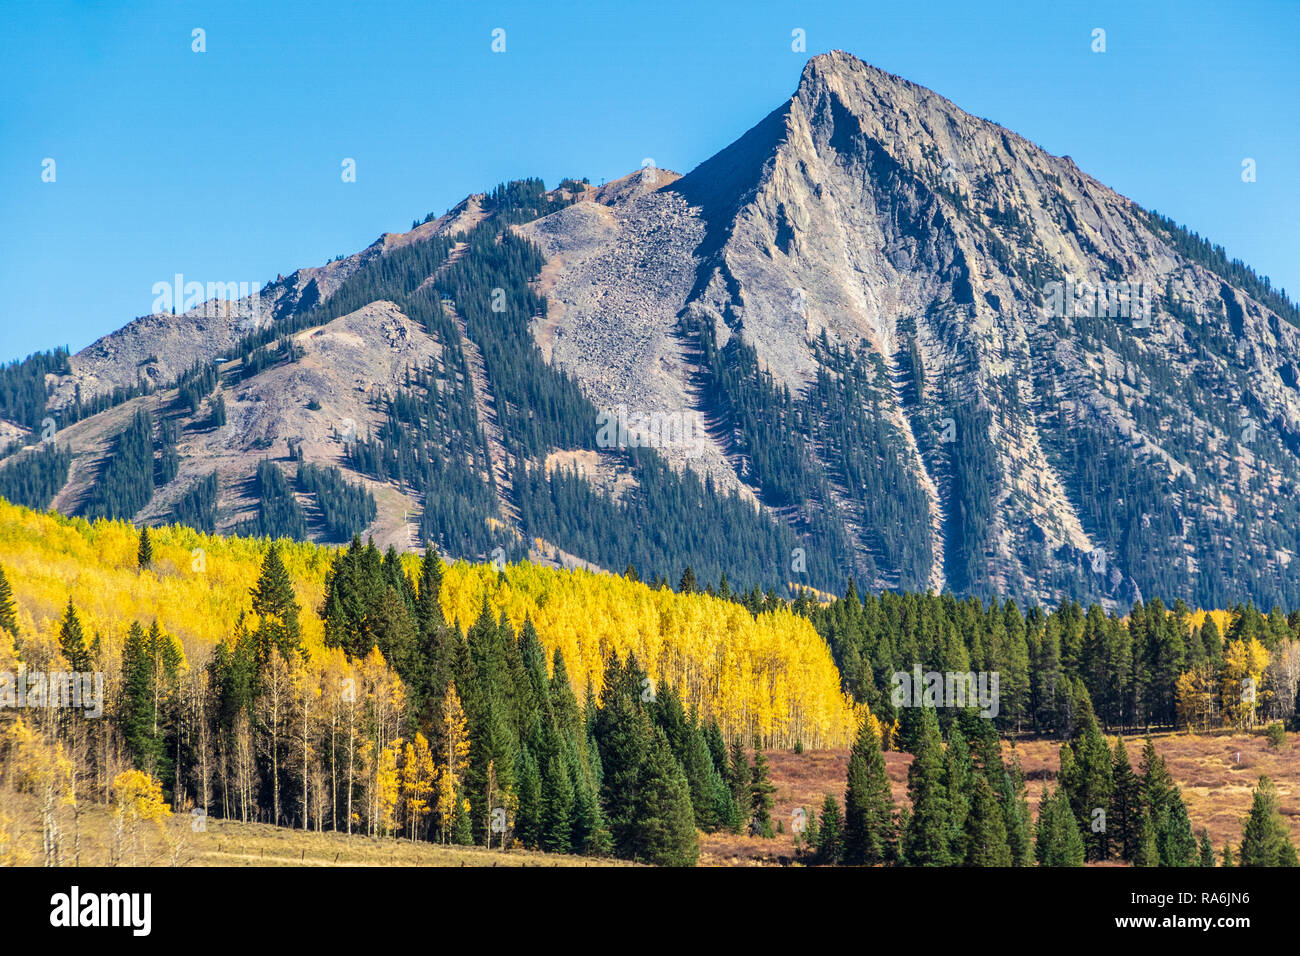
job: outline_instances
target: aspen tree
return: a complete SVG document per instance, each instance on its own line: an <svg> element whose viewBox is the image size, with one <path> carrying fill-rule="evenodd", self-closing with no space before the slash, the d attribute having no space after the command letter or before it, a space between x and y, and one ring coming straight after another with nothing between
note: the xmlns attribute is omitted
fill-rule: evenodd
<svg viewBox="0 0 1300 956"><path fill-rule="evenodd" d="M59 808L68 804L73 798L72 776L73 767L60 741L47 742L35 727L18 716L6 730L2 743L13 769L13 783L19 791L33 794L40 804L44 866L58 866L60 853L60 831L57 818Z"/></svg>
<svg viewBox="0 0 1300 956"><path fill-rule="evenodd" d="M260 692L256 704L257 718L265 736L264 749L265 756L269 759L272 788L272 810L271 821L274 825L281 826L281 756L292 706L293 686L289 663L284 656L273 652L261 671Z"/></svg>
<svg viewBox="0 0 1300 956"><path fill-rule="evenodd" d="M439 740L441 763L438 769L437 786L437 808L442 842L447 844L458 806L462 775L468 759L469 747L466 731L466 717L454 684L448 686L443 700L441 736Z"/></svg>
<svg viewBox="0 0 1300 956"><path fill-rule="evenodd" d="M408 742L404 748L401 778L402 798L410 839L414 841L424 819L430 812L429 797L433 790L435 768L429 743L422 733L416 732L413 742Z"/></svg>
<svg viewBox="0 0 1300 956"><path fill-rule="evenodd" d="M136 848L139 823L150 822L156 824L161 832L163 822L171 815L171 811L163 799L161 782L138 770L127 770L116 776L112 786L112 799L114 810L114 829L116 841L115 859L120 864L123 853L123 838L129 827L131 841L132 865L136 859Z"/></svg>

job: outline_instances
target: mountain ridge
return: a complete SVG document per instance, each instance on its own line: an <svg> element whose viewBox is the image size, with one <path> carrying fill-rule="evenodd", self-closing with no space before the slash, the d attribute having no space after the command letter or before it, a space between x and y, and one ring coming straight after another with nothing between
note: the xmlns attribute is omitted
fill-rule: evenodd
<svg viewBox="0 0 1300 956"><path fill-rule="evenodd" d="M324 322L339 291L385 281L386 267L434 241L447 244L440 266L379 298L432 339L418 360L457 366L444 381L463 398L474 474L491 489L479 517L510 529L509 539L618 571L617 547L555 508L571 490L616 510L657 493L644 485L645 452L599 446L591 413L623 406L651 421L698 418L704 425L694 444L661 441L652 451L675 475L698 474L704 495L733 495L776 529L791 558L766 557L760 584L840 589L849 576L870 587L1012 595L1024 600L1097 599L1119 608L1153 593L1219 606L1249 595L1262 603L1299 599L1295 491L1300 475L1300 341L1284 294L1200 241L1003 126L967 114L941 95L837 51L810 59L792 96L735 141L683 176L650 166L598 188L568 180L555 190L472 195L452 210L323 267L298 270L261 290L259 322L239 302L222 315L145 316L70 358L68 375L48 374L49 409L57 413L88 393L147 379L155 389L199 362L226 357L217 391L248 370L247 335L287 341ZM308 451L382 497L378 540L408 548L417 535L406 518L422 497L390 475L363 469L343 442ZM393 412L411 386L410 365L345 415L397 447L424 427ZM517 289L461 286L489 268L488 232L536 247L538 265ZM1142 288L1146 315L1084 315L1052 305L1063 283L1107 290ZM267 453L293 468L291 447L310 422L285 412L243 449L230 477ZM65 430L74 448L104 450L115 426L103 412ZM674 576L692 557L661 542L644 551ZM243 392L270 398L273 380L257 368ZM241 519L249 497L233 493L226 525ZM185 453L204 469L211 451L192 442ZM498 314L487 300L499 290L512 304ZM159 521L161 505L129 517ZM799 571L796 547L818 570ZM327 375L321 399L342 386Z"/></svg>

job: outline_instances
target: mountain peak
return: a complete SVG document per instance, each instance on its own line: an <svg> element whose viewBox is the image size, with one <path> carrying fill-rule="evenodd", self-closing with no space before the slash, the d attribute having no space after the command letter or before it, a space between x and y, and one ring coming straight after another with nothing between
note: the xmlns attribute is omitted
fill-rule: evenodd
<svg viewBox="0 0 1300 956"><path fill-rule="evenodd" d="M848 575L875 588L991 593L1051 604L1068 595L1123 607L1141 593L1211 606L1240 597L1226 588L1234 580L1258 603L1300 603L1300 537L1291 504L1300 472L1300 312L1250 271L1217 259L1200 242L1017 134L839 49L808 59L796 91L737 140L681 177L653 163L597 187L523 181L470 197L451 211L323 267L300 270L260 291L266 329L234 316L145 317L75 356L34 393L75 420L58 434L74 455L72 474L43 483L65 506L98 480L131 402L180 427L180 471L130 505L136 520L161 521L197 477L217 467L226 493L213 525L238 528L259 507L244 490L268 451L337 466L373 492L379 515L366 530L384 543L433 539L446 554L481 557L502 541L542 541L579 561L677 574L677 561L709 576L788 584L787 561L771 558L806 542L807 585L838 592ZM631 488L674 483L673 468L709 478L700 495L731 494L752 535L734 550L670 552L651 542L629 556L623 519L673 524L663 511L621 510ZM593 432L592 419L608 408L683 439L654 446L668 473L628 460ZM568 474L611 533L578 532L589 514L556 513L544 475ZM412 450L432 456L455 482L453 496L434 483ZM164 387L200 359L220 367L192 372L175 393Z"/></svg>
<svg viewBox="0 0 1300 956"><path fill-rule="evenodd" d="M805 65L801 80L801 85L822 76L851 74L865 69L876 70L859 57L839 49L811 56Z"/></svg>
<svg viewBox="0 0 1300 956"><path fill-rule="evenodd" d="M834 50L811 57L806 63L799 84L800 91L813 87L841 87L845 81L870 84L870 86L925 89L905 79L873 65L852 54L842 50Z"/></svg>

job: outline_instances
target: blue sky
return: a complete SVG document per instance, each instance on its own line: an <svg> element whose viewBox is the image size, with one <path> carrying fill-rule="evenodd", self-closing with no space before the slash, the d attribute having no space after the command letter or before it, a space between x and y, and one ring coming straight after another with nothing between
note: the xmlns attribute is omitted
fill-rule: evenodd
<svg viewBox="0 0 1300 956"><path fill-rule="evenodd" d="M729 143L792 93L806 57L837 47L918 83L1075 161L1096 179L1210 237L1300 298L1300 56L1300 3L1291 0L1071 2L739 2L363 3L118 3L6 0L0 7L0 360L65 343L75 350L151 309L153 284L181 273L191 280L256 283L360 249L377 237L509 178L618 177L651 156L659 167L686 171ZM1091 52L1092 30L1106 30L1106 53ZM1256 160L1257 181L1242 183L1241 162ZM805 30L807 53L791 51L793 29ZM206 53L191 51L193 29L205 30ZM356 161L356 182L343 183L343 159ZM495 28L505 29L505 53L491 52ZM55 182L41 182L44 159L54 158Z"/></svg>

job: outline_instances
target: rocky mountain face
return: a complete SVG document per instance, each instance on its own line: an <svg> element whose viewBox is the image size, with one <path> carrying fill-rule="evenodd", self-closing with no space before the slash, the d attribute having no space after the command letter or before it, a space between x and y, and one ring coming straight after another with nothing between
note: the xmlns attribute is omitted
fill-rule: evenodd
<svg viewBox="0 0 1300 956"><path fill-rule="evenodd" d="M506 553L674 576L690 564L703 580L839 590L851 575L863 586L1009 595L1023 601L1100 600L1118 608L1152 595L1212 607L1244 600L1300 607L1298 483L1300 476L1300 316L1285 295L1214 247L998 125L970 116L939 95L837 52L811 59L793 96L735 143L683 176L649 167L608 185L499 189L344 260L294 273L262 290L255 315L246 304L140 319L69 359L67 370L45 376L50 414L115 388L141 391L54 434L74 455L53 504L75 513L137 405L172 423L179 466L130 517L161 522L198 474L220 473L219 527L236 527L259 507L251 477L264 457L295 473L303 461L332 464L377 501L376 540L406 548L427 539L458 555ZM212 389L188 412L167 388L187 368L222 358ZM40 449L12 450L7 468L32 467ZM225 425L213 426L209 407L221 396Z"/></svg>

